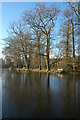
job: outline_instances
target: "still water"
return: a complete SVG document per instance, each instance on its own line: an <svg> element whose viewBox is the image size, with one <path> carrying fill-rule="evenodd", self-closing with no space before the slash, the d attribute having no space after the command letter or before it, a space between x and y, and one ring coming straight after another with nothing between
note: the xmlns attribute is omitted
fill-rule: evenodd
<svg viewBox="0 0 80 120"><path fill-rule="evenodd" d="M2 75L2 117L5 118L46 118L56 118L69 117L67 118L79 117L80 108L79 99L80 101L79 93L80 89L77 88L79 88L80 80L80 73L72 74L62 74L60 75L44 73L30 72L19 72L13 71L9 72L8 70L3 70Z"/></svg>

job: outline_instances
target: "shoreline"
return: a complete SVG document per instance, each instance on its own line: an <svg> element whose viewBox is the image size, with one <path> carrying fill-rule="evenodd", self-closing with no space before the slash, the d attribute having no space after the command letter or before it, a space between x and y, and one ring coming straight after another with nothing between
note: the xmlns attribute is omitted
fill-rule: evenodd
<svg viewBox="0 0 80 120"><path fill-rule="evenodd" d="M41 70L37 69L22 69L24 68L18 69L20 68L15 69L3 68L1 69L4 70L13 71L13 70L18 72L22 71L23 72L30 72L28 71L33 72L38 72L43 73L41 72L46 73L52 73L59 74L63 74L72 73L70 74L75 73L79 73L80 71L74 71L76 72L72 71L66 71L58 72L57 70L53 69L52 69L49 71L48 71L45 69Z"/></svg>

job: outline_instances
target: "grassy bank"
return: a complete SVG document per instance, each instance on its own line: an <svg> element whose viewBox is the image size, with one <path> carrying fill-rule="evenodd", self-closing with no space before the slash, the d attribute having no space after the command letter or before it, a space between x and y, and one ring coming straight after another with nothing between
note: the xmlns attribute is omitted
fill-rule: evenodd
<svg viewBox="0 0 80 120"><path fill-rule="evenodd" d="M11 67L7 70L12 71L10 70L15 70L19 72L20 71L30 71L37 72L41 72L48 73L46 72L51 73L57 73L58 72L56 68L55 70L55 68L50 70L50 71L45 70L47 69L38 70L40 69L32 69L20 68L11 68Z"/></svg>
<svg viewBox="0 0 80 120"><path fill-rule="evenodd" d="M38 72L51 73L73 73L73 71L66 71L58 72L57 69L59 68L54 68L49 71L48 71L45 69L40 70L38 69L33 69L29 68L31 69L21 68L10 68L12 67L5 69L7 68L1 68L4 70L9 70L10 71L14 70L18 72L22 71L22 72L26 71L25 72L33 71L34 72ZM75 72L77 73L80 72L80 71L76 70Z"/></svg>

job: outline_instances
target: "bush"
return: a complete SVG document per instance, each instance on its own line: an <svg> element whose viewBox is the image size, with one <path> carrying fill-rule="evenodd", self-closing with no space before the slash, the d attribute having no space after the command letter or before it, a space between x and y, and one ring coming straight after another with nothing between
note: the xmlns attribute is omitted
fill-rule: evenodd
<svg viewBox="0 0 80 120"><path fill-rule="evenodd" d="M73 66L69 64L65 64L63 67L63 70L67 72L72 71L73 70Z"/></svg>
<svg viewBox="0 0 80 120"><path fill-rule="evenodd" d="M76 68L77 71L80 71L80 63Z"/></svg>

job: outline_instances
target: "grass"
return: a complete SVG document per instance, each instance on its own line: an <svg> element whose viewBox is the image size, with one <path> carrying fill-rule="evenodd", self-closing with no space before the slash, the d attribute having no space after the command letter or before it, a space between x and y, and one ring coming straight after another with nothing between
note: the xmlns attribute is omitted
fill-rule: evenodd
<svg viewBox="0 0 80 120"><path fill-rule="evenodd" d="M38 72L42 72L47 73L47 72L51 73L55 73L57 69L52 69L49 71L48 71L45 69L40 70L38 69L31 69L33 68L28 69L23 67L24 68L17 68L13 70L15 70L19 72L20 71L27 71L25 72L29 71ZM9 69L10 72L12 70L11 66Z"/></svg>
<svg viewBox="0 0 80 120"><path fill-rule="evenodd" d="M10 67L9 70L10 72L12 69L12 67Z"/></svg>
<svg viewBox="0 0 80 120"><path fill-rule="evenodd" d="M45 69L40 70L38 69L34 69L31 71L38 72L43 72L48 73L46 72L51 73L57 73L57 69L53 68L55 69L50 69L52 70L48 71Z"/></svg>
<svg viewBox="0 0 80 120"><path fill-rule="evenodd" d="M57 69L55 67L53 70L52 68L50 72L56 73L57 71Z"/></svg>
<svg viewBox="0 0 80 120"><path fill-rule="evenodd" d="M37 69L32 69L32 71L37 72L47 72L47 70L45 69L41 70Z"/></svg>
<svg viewBox="0 0 80 120"><path fill-rule="evenodd" d="M23 71L27 72L31 71L36 72L41 72L48 73L46 72L51 73L60 73L56 70L59 68L51 68L50 71L48 71L45 69L40 70L38 69L31 69L33 68L28 69L24 67L22 68L17 68L15 69L14 67L14 69L11 67L7 70L12 71L10 70L15 70L19 72L20 71L25 72ZM80 72L80 71L74 71L76 72ZM72 71L71 70L71 72L72 72Z"/></svg>
<svg viewBox="0 0 80 120"><path fill-rule="evenodd" d="M20 71L20 68L15 69L18 71Z"/></svg>

